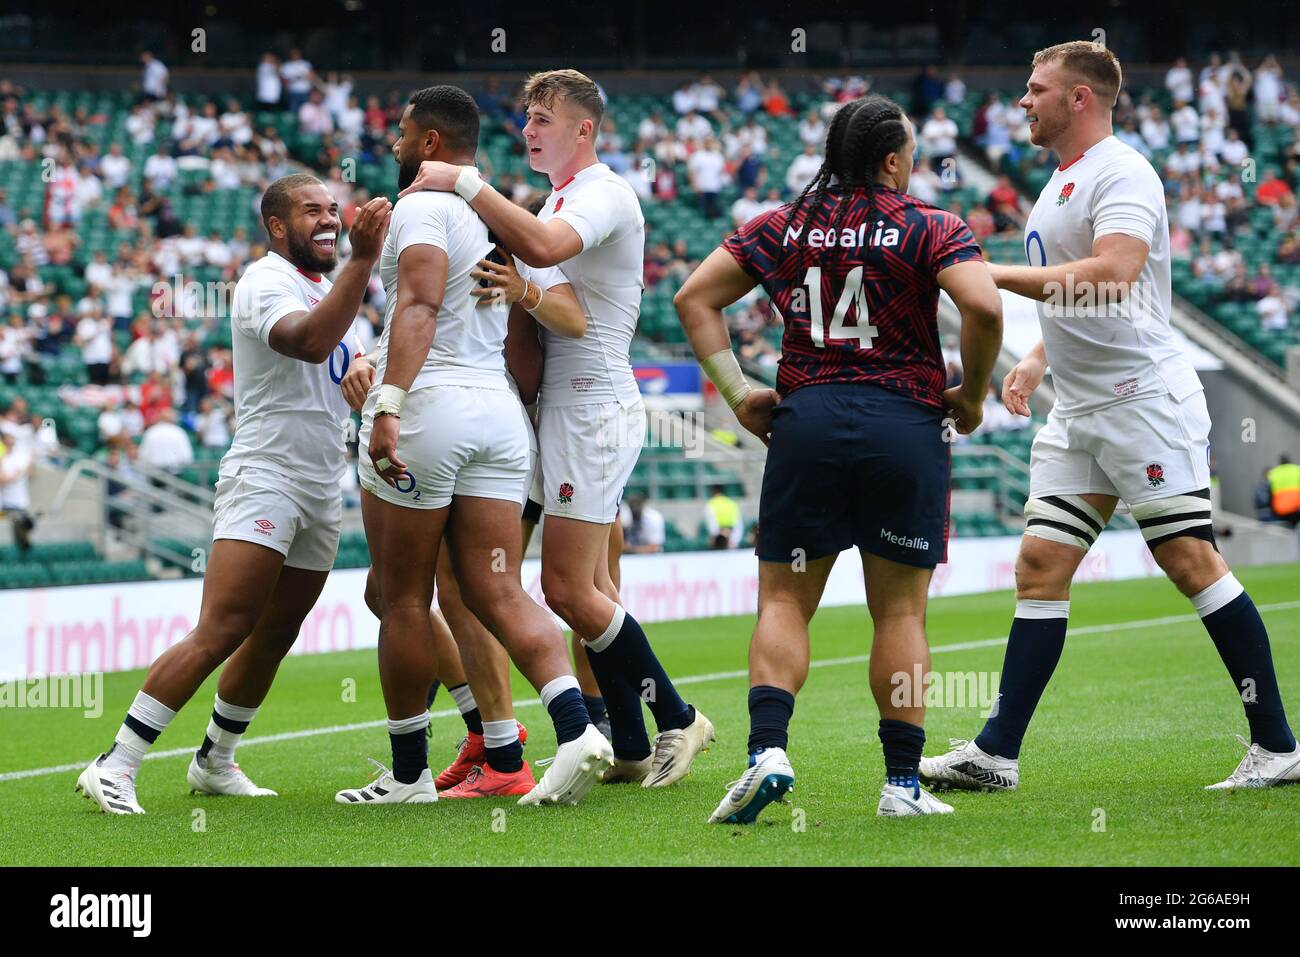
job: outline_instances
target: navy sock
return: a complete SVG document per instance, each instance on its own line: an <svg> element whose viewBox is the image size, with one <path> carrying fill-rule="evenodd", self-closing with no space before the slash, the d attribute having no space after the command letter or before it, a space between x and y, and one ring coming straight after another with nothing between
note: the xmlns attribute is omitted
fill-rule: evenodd
<svg viewBox="0 0 1300 957"><path fill-rule="evenodd" d="M461 716L469 732L481 735L483 734L483 728L481 714L478 708L476 707L462 714Z"/></svg>
<svg viewBox="0 0 1300 957"><path fill-rule="evenodd" d="M748 740L748 750L751 755L760 750L771 747L786 748L788 743L788 726L792 716L795 699L791 692L772 686L760 685L750 688L748 695L748 705L750 716L750 732Z"/></svg>
<svg viewBox="0 0 1300 957"><path fill-rule="evenodd" d="M486 759L489 766L494 770L501 773L512 773L521 769L523 761L523 744L517 739L510 744L499 747L485 747Z"/></svg>
<svg viewBox="0 0 1300 957"><path fill-rule="evenodd" d="M922 727L895 719L880 719L878 735L882 744L888 784L916 789L918 785L918 769L925 742L925 733Z"/></svg>
<svg viewBox="0 0 1300 957"><path fill-rule="evenodd" d="M1005 654L998 694L993 710L974 743L985 753L1013 759L1018 758L1023 737L1039 700L1051 677L1062 653L1068 624L1069 601L1019 600L1017 604Z"/></svg>
<svg viewBox="0 0 1300 957"><path fill-rule="evenodd" d="M435 680L430 687L427 695L426 704L426 708L431 708L438 691L441 686L441 681Z"/></svg>
<svg viewBox="0 0 1300 957"><path fill-rule="evenodd" d="M1267 631L1255 605L1248 594L1243 591L1224 606L1204 616L1202 621L1232 679L1242 701L1251 732L1251 740L1267 750L1278 753L1288 753L1296 749L1296 740L1287 722L1274 669Z"/></svg>
<svg viewBox="0 0 1300 957"><path fill-rule="evenodd" d="M681 698L653 651L646 635L637 621L621 607L622 621L615 636L599 654L608 657L615 665L619 673L631 686L636 694L645 701L653 715L660 731L686 728L695 720L694 709ZM619 620L617 612L611 627Z"/></svg>
<svg viewBox="0 0 1300 957"><path fill-rule="evenodd" d="M583 694L583 699L588 711L588 713L593 724L599 724L602 719L606 716L606 706L603 697Z"/></svg>
<svg viewBox="0 0 1300 957"><path fill-rule="evenodd" d="M397 781L404 784L410 784L416 782L428 765L427 756L427 738L423 727L416 730L403 733L389 733L393 758L393 774Z"/></svg>
<svg viewBox="0 0 1300 957"><path fill-rule="evenodd" d="M615 662L605 653L599 653L584 645L584 649L603 696L602 700L610 723L612 748L616 757L623 760L639 761L649 756L651 751L643 714L641 700L636 690L620 673Z"/></svg>
<svg viewBox="0 0 1300 957"><path fill-rule="evenodd" d="M558 744L563 744L581 737L590 721L580 690L576 688L565 688L548 703L547 708L554 725Z"/></svg>

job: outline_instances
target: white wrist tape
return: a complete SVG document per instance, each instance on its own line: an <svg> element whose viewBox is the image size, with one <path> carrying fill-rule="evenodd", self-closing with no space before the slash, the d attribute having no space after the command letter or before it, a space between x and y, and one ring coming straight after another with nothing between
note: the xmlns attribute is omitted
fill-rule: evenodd
<svg viewBox="0 0 1300 957"><path fill-rule="evenodd" d="M735 354L729 348L717 352L705 358L701 364L704 371L717 388L729 407L734 410L744 399L751 389L742 372Z"/></svg>
<svg viewBox="0 0 1300 957"><path fill-rule="evenodd" d="M472 166L461 167L453 190L467 202L472 202L484 185L478 170Z"/></svg>
<svg viewBox="0 0 1300 957"><path fill-rule="evenodd" d="M407 394L406 390L391 384L382 384L379 388L373 415L387 414L400 415L401 409Z"/></svg>

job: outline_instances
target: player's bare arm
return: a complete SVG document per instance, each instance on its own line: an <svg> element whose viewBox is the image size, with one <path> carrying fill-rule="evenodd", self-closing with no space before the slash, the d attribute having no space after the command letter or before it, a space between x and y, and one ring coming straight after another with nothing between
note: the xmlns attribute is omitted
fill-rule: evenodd
<svg viewBox="0 0 1300 957"><path fill-rule="evenodd" d="M471 295L484 300L518 304L551 332L567 338L581 338L587 331L587 319L570 284L564 283L545 289L519 275L509 254L503 248L498 247L506 262L500 263L483 258L470 276L490 285L471 288Z"/></svg>
<svg viewBox="0 0 1300 957"><path fill-rule="evenodd" d="M963 378L959 385L945 391L944 398L955 416L957 432L969 435L982 422L983 405L1002 340L1002 302L984 261L972 260L954 264L936 274L939 285L955 302L962 316L961 347Z"/></svg>
<svg viewBox="0 0 1300 957"><path fill-rule="evenodd" d="M568 260L582 251L582 242L576 231L568 224L556 218L545 223L495 190L490 184L482 183L470 201L470 206L511 251L529 266L542 267L553 266ZM455 191L463 171L474 169L431 160L421 163L419 172L412 184L399 194L399 198L415 191L428 190L447 192Z"/></svg>
<svg viewBox="0 0 1300 957"><path fill-rule="evenodd" d="M692 274L674 297L674 303L684 330L697 358L745 428L767 444L771 431L772 410L781 400L773 389L752 390L745 380L731 347L731 342L722 310L740 299L756 285L756 281L741 269L732 255L723 248L714 250Z"/></svg>
<svg viewBox="0 0 1300 957"><path fill-rule="evenodd" d="M270 329L269 342L271 348L282 354L311 363L324 362L351 328L361 304L375 263L381 252L393 206L386 198L380 197L372 200L360 210L351 228L352 257L341 271L331 290L314 309L284 316ZM302 213L306 216L322 216L322 232L329 232L329 219L333 219L334 234L337 239L337 204L325 209L314 203L307 203Z"/></svg>
<svg viewBox="0 0 1300 957"><path fill-rule="evenodd" d="M375 377L375 366L371 356L359 356L351 363L340 384L344 399L354 412L361 412Z"/></svg>
<svg viewBox="0 0 1300 957"><path fill-rule="evenodd" d="M393 316L383 386L392 386L404 393L408 390L422 367L434 340L437 316L442 304L448 270L448 258L445 251L435 246L419 244L402 251L398 266L398 299ZM393 487L406 470L406 465L396 455L400 426L400 415L377 410L372 424L369 454L378 474Z"/></svg>
<svg viewBox="0 0 1300 957"><path fill-rule="evenodd" d="M529 405L536 401L541 384L543 368L543 354L534 317L517 304L512 307L508 320L504 351L507 368L514 379L523 403Z"/></svg>
<svg viewBox="0 0 1300 957"><path fill-rule="evenodd" d="M1100 301L1098 284L1105 288L1108 301L1122 301L1132 283L1137 281L1149 253L1149 245L1137 237L1113 232L1095 240L1091 256L1085 259L1043 267L992 264L988 267L998 287L1040 301L1059 299L1065 290L1072 288L1077 296L1094 296L1093 301Z"/></svg>

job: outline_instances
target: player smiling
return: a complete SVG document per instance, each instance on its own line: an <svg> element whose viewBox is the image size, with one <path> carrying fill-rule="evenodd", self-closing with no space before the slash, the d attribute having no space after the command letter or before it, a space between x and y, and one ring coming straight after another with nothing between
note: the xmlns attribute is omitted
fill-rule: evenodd
<svg viewBox="0 0 1300 957"><path fill-rule="evenodd" d="M232 446L222 460L216 487L214 541L205 576L199 620L193 632L155 660L110 750L82 772L76 787L108 813L144 813L135 796L135 776L145 753L212 671L225 662L207 735L188 769L191 789L214 794L256 796L276 793L256 786L234 762L234 749L268 692L277 669L319 595L336 556L342 517L340 482L345 470L344 426L349 410L337 386L356 350L345 338L354 322L385 235L392 204L375 198L360 211L351 231L352 257L332 286L324 274L337 266L338 206L322 183L308 174L292 174L269 185L260 208L270 239L270 253L249 267L236 286L231 315L234 344L236 426Z"/></svg>

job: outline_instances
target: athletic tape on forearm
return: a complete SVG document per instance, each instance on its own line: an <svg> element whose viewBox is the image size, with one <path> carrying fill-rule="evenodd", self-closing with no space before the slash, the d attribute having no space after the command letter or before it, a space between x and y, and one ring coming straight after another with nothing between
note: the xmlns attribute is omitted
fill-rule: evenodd
<svg viewBox="0 0 1300 957"><path fill-rule="evenodd" d="M705 358L701 364L704 371L717 388L729 407L734 410L744 399L751 389L740 368L736 356L729 348L717 352Z"/></svg>
<svg viewBox="0 0 1300 957"><path fill-rule="evenodd" d="M374 411L375 415L383 414L400 415L401 409L407 394L406 390L391 384L382 384L379 388Z"/></svg>
<svg viewBox="0 0 1300 957"><path fill-rule="evenodd" d="M484 185L476 168L471 166L463 166L460 170L453 190L467 202L472 202Z"/></svg>

